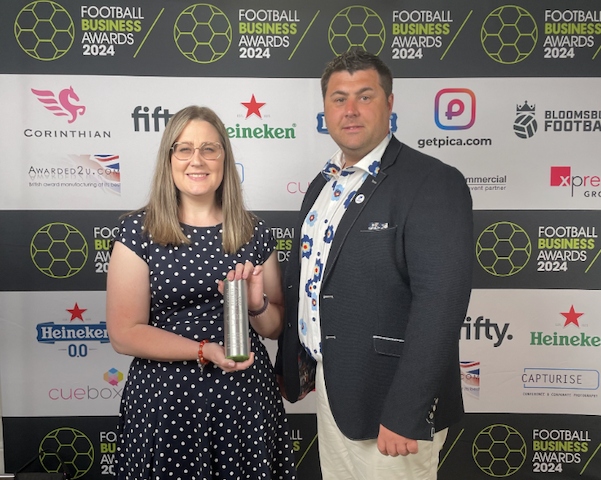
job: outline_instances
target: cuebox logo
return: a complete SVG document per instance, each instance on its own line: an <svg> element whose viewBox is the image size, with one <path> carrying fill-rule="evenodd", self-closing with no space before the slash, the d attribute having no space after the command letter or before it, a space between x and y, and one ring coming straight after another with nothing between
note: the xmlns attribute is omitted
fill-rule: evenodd
<svg viewBox="0 0 601 480"><path fill-rule="evenodd" d="M446 88L441 90L436 94L435 101L435 123L440 129L447 130L462 130L471 128L474 125L476 117L476 97L472 90L464 88Z"/></svg>

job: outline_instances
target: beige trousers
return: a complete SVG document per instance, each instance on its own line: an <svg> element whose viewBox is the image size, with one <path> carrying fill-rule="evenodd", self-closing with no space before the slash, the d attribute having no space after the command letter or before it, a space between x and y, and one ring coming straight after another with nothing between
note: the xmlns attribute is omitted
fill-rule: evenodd
<svg viewBox="0 0 601 480"><path fill-rule="evenodd" d="M336 424L330 409L324 379L322 362L318 362L316 374L316 401L319 451L322 480L436 480L440 453L447 435L448 429L443 430L435 434L433 441L418 441L418 453L405 456L394 457L382 455L377 448L377 440L350 440L341 433Z"/></svg>

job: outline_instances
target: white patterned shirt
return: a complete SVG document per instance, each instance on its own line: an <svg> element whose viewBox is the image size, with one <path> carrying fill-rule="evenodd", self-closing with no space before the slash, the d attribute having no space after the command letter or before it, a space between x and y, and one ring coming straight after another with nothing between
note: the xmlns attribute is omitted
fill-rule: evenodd
<svg viewBox="0 0 601 480"><path fill-rule="evenodd" d="M319 309L319 298L323 273L338 225L351 202L359 203L363 201L362 194L356 197L356 193L369 175L376 176L379 172L381 158L391 138L390 133L380 144L353 166L342 168L343 156L339 149L321 171L327 181L304 221L301 230L301 261L299 295L298 323L299 337L302 344L315 360L321 361L321 335Z"/></svg>

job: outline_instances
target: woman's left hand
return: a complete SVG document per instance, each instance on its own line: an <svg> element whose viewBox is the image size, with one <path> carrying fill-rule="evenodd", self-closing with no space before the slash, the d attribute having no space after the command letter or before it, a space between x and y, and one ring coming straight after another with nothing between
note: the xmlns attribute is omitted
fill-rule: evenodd
<svg viewBox="0 0 601 480"><path fill-rule="evenodd" d="M264 301L263 296L264 292L263 277L263 265L253 265L249 260L244 263L237 263L234 269L228 272L226 279L230 281L242 279L247 281L247 302L249 310L259 310L263 307ZM224 281L218 280L218 289L220 293L224 294Z"/></svg>

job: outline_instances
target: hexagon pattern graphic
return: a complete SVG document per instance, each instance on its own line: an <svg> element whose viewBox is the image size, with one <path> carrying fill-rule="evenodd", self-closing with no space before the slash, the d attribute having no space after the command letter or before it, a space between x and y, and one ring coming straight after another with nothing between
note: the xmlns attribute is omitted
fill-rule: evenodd
<svg viewBox="0 0 601 480"><path fill-rule="evenodd" d="M75 30L73 21L70 15L62 6L55 2L47 0L37 0L25 6L19 13L14 24L14 33L17 43L28 55L37 60L48 61L56 60L66 54L72 46L75 36Z"/></svg>
<svg viewBox="0 0 601 480"><path fill-rule="evenodd" d="M227 53L232 41L232 28L228 18L222 11L213 5L205 4L196 4L188 7L178 16L174 26L174 40L179 50L185 57L194 62L203 64L212 63L219 60Z"/></svg>

